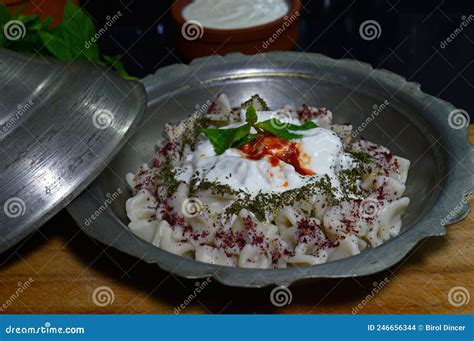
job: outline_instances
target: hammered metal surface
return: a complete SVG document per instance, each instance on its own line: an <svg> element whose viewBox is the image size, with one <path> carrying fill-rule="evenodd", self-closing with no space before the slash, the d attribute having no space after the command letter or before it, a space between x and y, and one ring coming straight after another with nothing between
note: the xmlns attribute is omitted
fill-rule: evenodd
<svg viewBox="0 0 474 341"><path fill-rule="evenodd" d="M316 54L285 52L278 52L252 56L233 54L222 57L215 56L196 60L189 65L172 65L143 80L149 100L147 112L137 132L89 189L68 206L68 210L87 234L106 244L151 263L157 263L161 268L187 278L200 278L210 276L227 285L246 287L260 287L268 285L288 285L300 279L361 276L381 271L400 261L420 240L430 236L440 236L446 233L445 225L462 219L468 212L468 205L464 205L448 218L453 209L465 201L464 196L474 191L472 172L474 161L473 147L468 143L466 127L455 129L448 124L449 113L456 109L453 105L423 93L418 84L407 82L404 78L384 70L374 70L370 65L351 60L336 60ZM355 127L361 127L373 111L373 107L387 100L389 104L362 133L365 138L389 147L394 153L412 160L406 194L412 200L403 220L403 228L400 235L377 248L367 250L358 255L322 265L295 268L258 270L223 267L198 262L168 253L132 235L126 228L125 202L131 194L124 181L125 174L136 169L141 163L149 161L165 123L178 121L209 103L217 94L223 92L227 94L232 104L236 105L258 92L273 108L288 104L299 105L303 103L332 108L336 123L351 123ZM111 194L121 192L112 200L106 200Z"/></svg>
<svg viewBox="0 0 474 341"><path fill-rule="evenodd" d="M124 142L129 131L141 117L146 108L146 94L142 85L136 82L128 82L111 72L107 72L92 64L59 62L36 57L27 57L4 49L0 49L0 201L0 252L5 251L40 226L86 188L105 167Z"/></svg>

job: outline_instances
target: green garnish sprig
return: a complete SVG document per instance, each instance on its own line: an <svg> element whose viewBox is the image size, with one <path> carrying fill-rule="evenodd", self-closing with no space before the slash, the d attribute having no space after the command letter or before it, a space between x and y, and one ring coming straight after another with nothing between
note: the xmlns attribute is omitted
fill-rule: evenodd
<svg viewBox="0 0 474 341"><path fill-rule="evenodd" d="M211 142L217 155L224 153L228 149L233 148L237 148L249 143L254 140L260 135L265 134L270 134L288 140L296 139L304 136L293 132L294 131L301 131L316 128L317 126L314 122L308 121L301 125L289 124L274 118L261 122L257 123L258 117L255 108L250 104L246 110L246 124L235 128L206 128L200 130ZM253 127L256 133L250 133Z"/></svg>
<svg viewBox="0 0 474 341"><path fill-rule="evenodd" d="M38 54L64 61L82 61L91 62L100 66L110 66L121 76L126 79L137 80L138 78L130 76L126 71L119 55L113 56L101 55L97 41L102 33L103 28L97 31L95 23L83 9L71 1L67 0L64 9L62 22L58 26L52 27L52 17L41 19L36 15L22 15L23 6L10 15L7 5L0 3L0 28L4 28L2 33L6 32L8 23L14 23L18 29L14 34L14 39L5 34L0 34L0 47L34 55ZM119 11L113 17L118 20L123 14Z"/></svg>

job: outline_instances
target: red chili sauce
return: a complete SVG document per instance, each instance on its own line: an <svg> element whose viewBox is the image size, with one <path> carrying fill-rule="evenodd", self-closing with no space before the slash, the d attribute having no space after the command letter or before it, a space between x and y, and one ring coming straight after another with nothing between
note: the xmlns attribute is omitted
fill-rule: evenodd
<svg viewBox="0 0 474 341"><path fill-rule="evenodd" d="M279 137L271 135L259 135L256 139L245 145L239 148L246 156L248 159L259 160L268 155L269 157L270 164L274 167L278 166L280 160L286 163L293 165L297 172L302 175L312 175L316 174L312 171L303 167L300 162L300 152L298 147L298 143L289 141Z"/></svg>

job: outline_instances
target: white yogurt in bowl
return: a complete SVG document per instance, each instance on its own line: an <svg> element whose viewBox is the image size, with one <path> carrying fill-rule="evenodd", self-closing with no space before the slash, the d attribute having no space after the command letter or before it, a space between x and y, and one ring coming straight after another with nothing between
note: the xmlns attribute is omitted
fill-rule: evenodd
<svg viewBox="0 0 474 341"><path fill-rule="evenodd" d="M237 29L241 29L259 26L272 22L285 16L289 11L289 3L285 0L221 0L217 1L213 0L195 0L188 5L184 7L182 14L186 21L193 20L200 22L205 28L226 30Z"/></svg>

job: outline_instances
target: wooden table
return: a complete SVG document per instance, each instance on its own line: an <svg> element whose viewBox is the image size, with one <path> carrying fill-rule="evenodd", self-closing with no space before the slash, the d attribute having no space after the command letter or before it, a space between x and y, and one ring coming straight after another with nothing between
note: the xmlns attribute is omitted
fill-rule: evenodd
<svg viewBox="0 0 474 341"><path fill-rule="evenodd" d="M16 250L10 251L0 257L0 312L9 313L173 313L193 292L196 287L196 281L180 279L162 271L155 265L150 265L99 244L80 231L67 212L63 211L32 235ZM474 313L474 297L466 304L456 307L448 302L448 292L455 287L464 287L470 295L474 294L474 213L462 222L448 227L448 236L426 239L399 264L384 272L363 278L300 283L291 287L293 300L291 304L281 308L272 305L269 298L271 289L242 289L226 287L212 282L204 288L196 298L190 300L181 313L348 313L355 311L363 313ZM375 295L373 282L379 283L387 277L388 283ZM94 291L107 286L105 294L97 296L94 304ZM474 126L470 127L471 144L474 140Z"/></svg>

